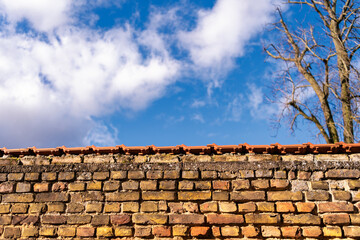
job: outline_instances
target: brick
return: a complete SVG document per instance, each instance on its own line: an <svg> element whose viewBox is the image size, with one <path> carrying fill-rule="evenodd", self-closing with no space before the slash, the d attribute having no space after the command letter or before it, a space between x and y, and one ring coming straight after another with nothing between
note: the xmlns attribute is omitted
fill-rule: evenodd
<svg viewBox="0 0 360 240"><path fill-rule="evenodd" d="M189 202L184 202L183 205L183 209L187 212L199 212L199 211L197 203Z"/></svg>
<svg viewBox="0 0 360 240"><path fill-rule="evenodd" d="M131 227L115 227L115 236L120 237L131 237L133 235L133 231Z"/></svg>
<svg viewBox="0 0 360 240"><path fill-rule="evenodd" d="M207 202L200 204L200 211L203 212L217 212L218 208L218 206L217 202L213 202L215 201L211 202Z"/></svg>
<svg viewBox="0 0 360 240"><path fill-rule="evenodd" d="M135 231L134 236L137 237L147 237L151 236L152 227L151 229L151 227L139 226L135 226Z"/></svg>
<svg viewBox="0 0 360 240"><path fill-rule="evenodd" d="M186 201L203 200L211 200L211 192L209 191L193 191L191 192L178 192L178 200L182 201ZM169 199L160 199L163 200L171 200Z"/></svg>
<svg viewBox="0 0 360 240"><path fill-rule="evenodd" d="M286 179L287 177L287 172L284 170L277 170L279 171L275 171L274 174L274 178L279 179Z"/></svg>
<svg viewBox="0 0 360 240"><path fill-rule="evenodd" d="M359 225L360 223L360 214L356 213L358 214L350 214L351 223L354 225Z"/></svg>
<svg viewBox="0 0 360 240"><path fill-rule="evenodd" d="M51 213L55 213L53 212L60 213L65 212L65 204L63 203L51 203L47 205L47 211Z"/></svg>
<svg viewBox="0 0 360 240"><path fill-rule="evenodd" d="M323 227L323 235L326 237L342 237L342 232L340 227L336 226L326 226L328 227Z"/></svg>
<svg viewBox="0 0 360 240"><path fill-rule="evenodd" d="M94 191L101 191L102 189L102 182L100 181L91 181L93 182L88 182L87 185L87 190Z"/></svg>
<svg viewBox="0 0 360 240"><path fill-rule="evenodd" d="M24 177L24 173L9 173L8 176L8 181L22 181Z"/></svg>
<svg viewBox="0 0 360 240"><path fill-rule="evenodd" d="M112 215L110 216L110 220L111 224L116 225L122 225L127 224L131 222L131 216L128 214L118 214L116 215ZM157 217L160 219L162 217ZM161 220L157 220L159 221ZM166 223L166 220L165 221Z"/></svg>
<svg viewBox="0 0 360 240"><path fill-rule="evenodd" d="M182 171L182 178L185 179L198 179L199 176L199 172L197 171Z"/></svg>
<svg viewBox="0 0 360 240"><path fill-rule="evenodd" d="M169 223L172 224L202 224L205 222L205 218L203 215L197 214L170 214L169 217Z"/></svg>
<svg viewBox="0 0 360 240"><path fill-rule="evenodd" d="M265 200L265 192L263 191L243 191L239 192L231 192L230 194L230 198L231 200L240 201L258 201Z"/></svg>
<svg viewBox="0 0 360 240"><path fill-rule="evenodd" d="M239 224L244 222L244 219L242 215L228 214L215 214L211 213L206 215L206 219L207 223L212 224Z"/></svg>
<svg viewBox="0 0 360 240"><path fill-rule="evenodd" d="M190 181L180 181L178 185L179 190L193 190L194 188L194 182Z"/></svg>
<svg viewBox="0 0 360 240"><path fill-rule="evenodd" d="M289 184L289 181L284 179L271 179L270 182L270 186L271 188L280 189L284 189L288 188Z"/></svg>
<svg viewBox="0 0 360 240"><path fill-rule="evenodd" d="M67 186L67 183L61 182L57 182L53 184L52 187L52 191L55 192L60 192L66 190Z"/></svg>
<svg viewBox="0 0 360 240"><path fill-rule="evenodd" d="M249 203L244 203L238 204L238 211L242 213L253 212L257 211L256 210L256 204L252 202L247 202Z"/></svg>
<svg viewBox="0 0 360 240"><path fill-rule="evenodd" d="M3 203L20 202L32 202L34 199L34 197L32 193L23 193L19 194L6 194L2 196L2 201Z"/></svg>
<svg viewBox="0 0 360 240"><path fill-rule="evenodd" d="M21 236L24 237L38 237L39 233L38 227L32 226L24 226L22 229L22 231Z"/></svg>
<svg viewBox="0 0 360 240"><path fill-rule="evenodd" d="M239 190L248 189L250 188L250 184L249 180L245 179L241 179L239 180L233 180L232 183L232 188L235 190Z"/></svg>
<svg viewBox="0 0 360 240"><path fill-rule="evenodd" d="M11 216L0 216L0 225L9 225L11 222Z"/></svg>
<svg viewBox="0 0 360 240"><path fill-rule="evenodd" d="M306 199L309 201L326 201L330 199L330 195L329 192L325 191L308 191L310 192L305 192Z"/></svg>
<svg viewBox="0 0 360 240"><path fill-rule="evenodd" d="M121 211L121 204L117 202L113 203L105 203L104 208L104 212L107 213L117 213Z"/></svg>
<svg viewBox="0 0 360 240"><path fill-rule="evenodd" d="M25 181L38 181L39 179L40 174L38 173L25 173Z"/></svg>
<svg viewBox="0 0 360 240"><path fill-rule="evenodd" d="M87 181L92 180L92 173L90 172L77 172L76 177L77 180L82 181Z"/></svg>
<svg viewBox="0 0 360 240"><path fill-rule="evenodd" d="M350 219L349 214L344 213L340 213L338 214L324 214L323 216L323 220L324 224L337 225L347 224L350 223Z"/></svg>
<svg viewBox="0 0 360 240"><path fill-rule="evenodd" d="M322 235L322 231L320 227L316 226L308 226L304 227L301 227L302 231L302 235L305 237L315 237L315 238L320 236Z"/></svg>
<svg viewBox="0 0 360 240"><path fill-rule="evenodd" d="M351 198L351 193L346 191L333 191L332 193L335 200L346 201L350 200Z"/></svg>
<svg viewBox="0 0 360 240"><path fill-rule="evenodd" d="M212 192L212 200L219 201L225 201L229 200L229 194L230 193L221 191L219 192Z"/></svg>
<svg viewBox="0 0 360 240"><path fill-rule="evenodd" d="M217 177L217 172L215 171L201 171L201 178L204 179L216 179Z"/></svg>
<svg viewBox="0 0 360 240"><path fill-rule="evenodd" d="M311 186L313 190L329 190L329 183L324 181L313 181L315 182L311 182Z"/></svg>
<svg viewBox="0 0 360 240"><path fill-rule="evenodd" d="M69 195L65 193L38 193L35 198L35 202L67 202L69 199Z"/></svg>
<svg viewBox="0 0 360 240"><path fill-rule="evenodd" d="M298 171L298 179L303 180L309 180L311 175L311 172L302 171Z"/></svg>
<svg viewBox="0 0 360 240"><path fill-rule="evenodd" d="M212 182L213 189L218 190L228 190L230 187L230 182L225 180L217 180Z"/></svg>
<svg viewBox="0 0 360 240"><path fill-rule="evenodd" d="M325 203L319 203L318 205L318 209L319 213L334 212L352 212L354 211L354 207L353 204L345 202L327 202Z"/></svg>
<svg viewBox="0 0 360 240"><path fill-rule="evenodd" d="M98 164L111 163L115 162L113 155L95 155L91 154L93 155L84 155L84 163L87 163L92 164L90 163Z"/></svg>
<svg viewBox="0 0 360 240"><path fill-rule="evenodd" d="M349 180L351 179L347 180L349 188L352 190L355 189L359 189L360 187L360 180Z"/></svg>
<svg viewBox="0 0 360 240"><path fill-rule="evenodd" d="M127 177L127 172L125 171L111 171L110 178L113 179L117 180L124 179Z"/></svg>
<svg viewBox="0 0 360 240"><path fill-rule="evenodd" d="M165 170L164 173L164 179L176 179L180 178L180 172L177 170Z"/></svg>
<svg viewBox="0 0 360 240"><path fill-rule="evenodd" d="M172 227L172 232L173 236L185 236L187 235L188 227L186 226L180 225L176 225Z"/></svg>
<svg viewBox="0 0 360 240"><path fill-rule="evenodd" d="M237 173L230 171L227 171L223 172L219 172L219 178L224 179L235 179L237 177Z"/></svg>
<svg viewBox="0 0 360 240"><path fill-rule="evenodd" d="M139 210L139 203L135 202L125 202L122 204L122 208L123 212L138 212Z"/></svg>
<svg viewBox="0 0 360 240"><path fill-rule="evenodd" d="M160 224L162 225L167 223L167 219L168 219L167 215L163 214L150 214L136 213L132 215L132 221L136 224Z"/></svg>
<svg viewBox="0 0 360 240"><path fill-rule="evenodd" d="M5 173L0 173L0 182L8 181L7 180L7 174Z"/></svg>
<svg viewBox="0 0 360 240"><path fill-rule="evenodd" d="M360 171L357 169L330 169L332 170L328 170L325 174L326 178L331 178L338 179L345 178L343 179L354 178L359 178L360 176Z"/></svg>
<svg viewBox="0 0 360 240"><path fill-rule="evenodd" d="M299 192L283 191L269 191L268 194L268 201L301 201L303 198L302 192L298 191Z"/></svg>
<svg viewBox="0 0 360 240"><path fill-rule="evenodd" d="M162 179L163 177L163 171L153 170L149 171L146 172L146 177L149 179Z"/></svg>
<svg viewBox="0 0 360 240"><path fill-rule="evenodd" d="M320 180L324 178L324 172L320 171L316 171L312 172L312 174L311 179L314 180Z"/></svg>
<svg viewBox="0 0 360 240"><path fill-rule="evenodd" d="M274 203L268 202L258 202L256 204L257 206L257 210L260 212L273 212L275 211L275 207Z"/></svg>
<svg viewBox="0 0 360 240"><path fill-rule="evenodd" d="M302 191L308 191L309 189L308 183L307 181L299 180L295 180L291 181L291 189L293 192Z"/></svg>
<svg viewBox="0 0 360 240"><path fill-rule="evenodd" d="M141 204L141 212L157 212L158 210L158 203L153 201L147 201L142 203Z"/></svg>
<svg viewBox="0 0 360 240"><path fill-rule="evenodd" d="M170 237L171 235L171 227L167 226L154 226L152 230L153 235L159 237Z"/></svg>
<svg viewBox="0 0 360 240"><path fill-rule="evenodd" d="M242 235L243 235L248 238L250 237L254 237L258 236L258 235L260 231L257 227L251 226L243 226L245 227L241 227L241 229Z"/></svg>
<svg viewBox="0 0 360 240"><path fill-rule="evenodd" d="M160 181L159 184L159 189L162 190L175 190L176 188L176 182L174 181Z"/></svg>
<svg viewBox="0 0 360 240"><path fill-rule="evenodd" d="M128 171L128 178L131 179L143 179L145 178L145 174L144 171Z"/></svg>
<svg viewBox="0 0 360 240"><path fill-rule="evenodd" d="M103 204L101 203L87 203L85 207L85 212L89 213L100 212L102 211L102 208Z"/></svg>
<svg viewBox="0 0 360 240"><path fill-rule="evenodd" d="M67 224L87 224L91 222L91 216L89 215L68 215L67 218Z"/></svg>
<svg viewBox="0 0 360 240"><path fill-rule="evenodd" d="M140 189L143 190L157 190L157 181L149 180L147 181L141 181L140 184Z"/></svg>
<svg viewBox="0 0 360 240"><path fill-rule="evenodd" d="M96 230L96 236L99 237L110 237L114 236L114 235L112 227L105 226L103 227L98 227Z"/></svg>
<svg viewBox="0 0 360 240"><path fill-rule="evenodd" d="M3 182L5 183L1 183L0 186L0 193L10 193L14 192L14 186L15 184L11 182Z"/></svg>
<svg viewBox="0 0 360 240"><path fill-rule="evenodd" d="M345 237L360 237L360 227L358 226L344 226L343 228Z"/></svg>
<svg viewBox="0 0 360 240"><path fill-rule="evenodd" d="M151 191L147 192L142 192L142 200L169 200L167 201L175 200L175 192L167 191L156 192L154 191Z"/></svg>
<svg viewBox="0 0 360 240"><path fill-rule="evenodd" d="M67 155L63 156L56 156L52 157L52 164L63 164L76 163L80 163L82 162L81 157L80 155Z"/></svg>
<svg viewBox="0 0 360 240"><path fill-rule="evenodd" d="M296 238L300 238L301 236L301 231L300 227L296 226L288 226L284 227L281 227L281 232L283 237Z"/></svg>
<svg viewBox="0 0 360 240"><path fill-rule="evenodd" d="M78 227L76 230L76 235L79 237L93 237L95 234L95 228L91 227Z"/></svg>
<svg viewBox="0 0 360 240"><path fill-rule="evenodd" d="M21 229L18 227L5 227L4 229L4 233L3 233L4 238L11 238L15 239L20 237L21 235Z"/></svg>
<svg viewBox="0 0 360 240"><path fill-rule="evenodd" d="M10 204L0 204L0 214L5 214L10 212Z"/></svg>
<svg viewBox="0 0 360 240"><path fill-rule="evenodd" d="M200 190L210 190L211 188L211 182L209 181L196 181L195 184L195 189Z"/></svg>
<svg viewBox="0 0 360 240"><path fill-rule="evenodd" d="M273 171L271 170L256 170L255 172L255 176L258 178L269 178L273 177Z"/></svg>
<svg viewBox="0 0 360 240"><path fill-rule="evenodd" d="M280 221L280 216L279 214L271 213L247 213L249 214L245 214L245 219L246 223L261 224L272 224L279 223Z"/></svg>
<svg viewBox="0 0 360 240"><path fill-rule="evenodd" d="M66 216L58 215L45 215L41 216L41 223L46 224L51 224L55 225L64 224L66 223Z"/></svg>
<svg viewBox="0 0 360 240"><path fill-rule="evenodd" d="M285 214L281 216L283 216L283 222L287 224L306 225L320 225L321 223L321 218L318 216L310 214L299 214L295 215Z"/></svg>
<svg viewBox="0 0 360 240"><path fill-rule="evenodd" d="M261 179L262 180L252 180L251 182L251 186L255 189L260 190L269 188L270 184L269 186L269 180L265 180Z"/></svg>
<svg viewBox="0 0 360 240"><path fill-rule="evenodd" d="M254 178L255 175L253 170L239 170L238 174L239 178Z"/></svg>
<svg viewBox="0 0 360 240"><path fill-rule="evenodd" d="M30 214L39 214L45 212L46 208L46 205L45 204L33 203L29 205L29 209L28 210Z"/></svg>
<svg viewBox="0 0 360 240"><path fill-rule="evenodd" d="M315 207L315 203L309 202L299 202L295 203L296 205L297 211L300 212L307 212L309 213L313 211Z"/></svg>
<svg viewBox="0 0 360 240"><path fill-rule="evenodd" d="M295 208L292 202L276 202L276 211L279 212L295 212Z"/></svg>
<svg viewBox="0 0 360 240"><path fill-rule="evenodd" d="M35 183L33 187L34 192L48 192L49 190L49 188L50 184L48 183Z"/></svg>
<svg viewBox="0 0 360 240"><path fill-rule="evenodd" d="M58 180L63 181L70 181L75 179L75 173L73 172L60 172L58 175Z"/></svg>
<svg viewBox="0 0 360 240"><path fill-rule="evenodd" d="M261 226L261 232L263 237L279 237L281 236L281 232L279 228L280 227L272 226Z"/></svg>
<svg viewBox="0 0 360 240"><path fill-rule="evenodd" d="M12 213L27 213L28 207L30 205L26 204L13 204L11 210Z"/></svg>
<svg viewBox="0 0 360 240"><path fill-rule="evenodd" d="M225 227L221 227L221 235L225 237L234 237L239 236L239 227L237 226L223 226Z"/></svg>
<svg viewBox="0 0 360 240"><path fill-rule="evenodd" d="M91 225L94 226L99 226L108 225L110 221L110 219L109 215L94 215L93 217L92 215Z"/></svg>
<svg viewBox="0 0 360 240"><path fill-rule="evenodd" d="M69 191L84 191L85 189L85 183L81 182L72 182L74 183L70 183L68 186Z"/></svg>
<svg viewBox="0 0 360 240"><path fill-rule="evenodd" d="M108 179L110 174L108 173L110 172L94 172L93 175L93 180L106 180Z"/></svg>
<svg viewBox="0 0 360 240"><path fill-rule="evenodd" d="M41 226L41 227L39 231L39 235L42 236L48 237L52 237L56 235L56 228L54 227L45 226Z"/></svg>
<svg viewBox="0 0 360 240"><path fill-rule="evenodd" d="M139 192L115 192L111 193L106 193L105 195L106 201L136 201L140 199L140 196ZM146 200L145 198L142 199Z"/></svg>
<svg viewBox="0 0 360 240"><path fill-rule="evenodd" d="M57 180L57 173L55 172L46 172L42 173L41 177L43 181L53 181Z"/></svg>
<svg viewBox="0 0 360 240"><path fill-rule="evenodd" d="M69 227L65 226L63 227L59 227L57 232L60 237L74 237L76 234L76 228L74 227Z"/></svg>
<svg viewBox="0 0 360 240"><path fill-rule="evenodd" d="M228 213L235 212L237 211L237 207L236 203L232 202L219 202L219 208L220 212L224 212Z"/></svg>

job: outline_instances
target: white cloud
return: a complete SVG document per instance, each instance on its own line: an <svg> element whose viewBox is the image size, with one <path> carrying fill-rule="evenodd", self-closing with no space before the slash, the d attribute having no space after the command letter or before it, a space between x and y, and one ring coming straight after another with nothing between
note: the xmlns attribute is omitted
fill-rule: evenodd
<svg viewBox="0 0 360 240"><path fill-rule="evenodd" d="M211 68L221 72L225 71L232 67L234 58L243 55L249 40L256 34L262 31L264 24L268 23L272 18L272 13L274 9L271 0L259 0L255 3L251 0L218 0L213 8L209 10L200 10L198 13L198 21L195 29L189 32L183 32L179 33L179 37L184 47L189 50L191 59L197 67Z"/></svg>
<svg viewBox="0 0 360 240"><path fill-rule="evenodd" d="M113 127L112 126L110 130L107 126L100 124L96 124L94 127L89 130L85 138L84 139L84 145L88 146L92 145L99 146L114 146L118 144L119 142L117 137L118 133L117 129Z"/></svg>
<svg viewBox="0 0 360 240"><path fill-rule="evenodd" d="M248 84L249 93L247 95L247 103L248 103L247 107L252 117L256 119L268 119L270 115L271 116L275 114L278 114L281 110L279 106L279 105L270 103L265 101L264 97L265 95L263 92L262 88L254 84Z"/></svg>
<svg viewBox="0 0 360 240"><path fill-rule="evenodd" d="M206 105L206 102L201 100L195 99L191 105L192 108L198 108L202 107Z"/></svg>
<svg viewBox="0 0 360 240"><path fill-rule="evenodd" d="M230 121L239 122L241 119L244 108L244 102L243 100L244 98L242 94L238 94L240 95L236 96L228 103L226 111L226 116L225 120Z"/></svg>
<svg viewBox="0 0 360 240"><path fill-rule="evenodd" d="M202 115L203 114L196 113L198 114L194 114L192 118L192 120L193 120L197 121L201 123L205 123L205 121Z"/></svg>

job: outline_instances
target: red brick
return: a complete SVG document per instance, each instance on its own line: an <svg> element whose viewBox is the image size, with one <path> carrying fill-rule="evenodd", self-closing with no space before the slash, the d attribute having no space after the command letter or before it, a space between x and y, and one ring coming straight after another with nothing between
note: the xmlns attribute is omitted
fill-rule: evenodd
<svg viewBox="0 0 360 240"><path fill-rule="evenodd" d="M340 213L338 214L324 214L323 217L323 221L325 224L336 225L346 224L350 223L350 219L349 214L344 213Z"/></svg>
<svg viewBox="0 0 360 240"><path fill-rule="evenodd" d="M80 237L93 237L95 233L95 228L91 227L78 227L76 230L76 235Z"/></svg>
<svg viewBox="0 0 360 240"><path fill-rule="evenodd" d="M269 188L269 180L257 179L259 180L252 180L251 182L251 186L255 189L265 189Z"/></svg>
<svg viewBox="0 0 360 240"><path fill-rule="evenodd" d="M249 180L245 179L247 180L240 179L242 180L233 180L232 183L232 188L235 190L239 190L248 189L250 188L250 184Z"/></svg>
<svg viewBox="0 0 360 240"><path fill-rule="evenodd" d="M172 224L202 224L205 222L205 218L203 215L199 214L172 214L170 215L169 216L169 223Z"/></svg>
<svg viewBox="0 0 360 240"><path fill-rule="evenodd" d="M255 212L256 210L256 204L253 202L248 202L246 203L239 203L238 206L238 211L241 212L245 213L248 212Z"/></svg>
<svg viewBox="0 0 360 240"><path fill-rule="evenodd" d="M213 189L218 190L228 190L230 187L230 183L229 181L225 181L219 180L217 181L213 181Z"/></svg>
<svg viewBox="0 0 360 240"><path fill-rule="evenodd" d="M276 202L276 211L279 212L295 212L295 208L292 202Z"/></svg>
<svg viewBox="0 0 360 240"><path fill-rule="evenodd" d="M49 183L35 183L34 186L34 192L45 192L49 191Z"/></svg>
<svg viewBox="0 0 360 240"><path fill-rule="evenodd" d="M307 227L302 227L302 235L305 237L318 237L322 235L322 231L320 227L316 226L305 226Z"/></svg>
<svg viewBox="0 0 360 240"><path fill-rule="evenodd" d="M146 237L151 236L151 227L145 226L147 227L143 226L135 226L135 232L134 236L137 237Z"/></svg>
<svg viewBox="0 0 360 240"><path fill-rule="evenodd" d="M242 191L240 192L231 192L230 195L231 200L240 201L256 201L265 200L265 192L263 191Z"/></svg>
<svg viewBox="0 0 360 240"><path fill-rule="evenodd" d="M224 237L234 237L239 236L239 227L237 226L225 226L221 227L221 235Z"/></svg>
<svg viewBox="0 0 360 240"><path fill-rule="evenodd" d="M67 202L69 198L69 195L65 193L38 193L35 198L35 202Z"/></svg>
<svg viewBox="0 0 360 240"><path fill-rule="evenodd" d="M17 224L24 225L33 225L39 222L39 216L33 215L17 215L12 217L12 225L19 225Z"/></svg>
<svg viewBox="0 0 360 240"><path fill-rule="evenodd" d="M297 238L301 237L301 232L299 227L297 226L288 226L286 227L281 227L282 236L284 237Z"/></svg>
<svg viewBox="0 0 360 240"><path fill-rule="evenodd" d="M197 227L191 227L190 231L190 235L194 237L202 236L206 236L208 233L210 229L210 227L207 227L199 226Z"/></svg>
<svg viewBox="0 0 360 240"><path fill-rule="evenodd" d="M53 184L52 187L52 191L57 192L66 190L67 186L67 184L62 182L57 182Z"/></svg>
<svg viewBox="0 0 360 240"><path fill-rule="evenodd" d="M242 215L228 214L208 214L206 215L207 223L212 224L239 224L244 222L244 219Z"/></svg>
<svg viewBox="0 0 360 240"><path fill-rule="evenodd" d="M345 226L343 227L344 233L344 235L347 237L360 237L360 227L358 226Z"/></svg>
<svg viewBox="0 0 360 240"><path fill-rule="evenodd" d="M285 189L289 186L289 182L288 180L280 179L272 179L271 178L270 183L271 188L280 189Z"/></svg>
<svg viewBox="0 0 360 240"><path fill-rule="evenodd" d="M311 176L311 172L299 171L298 174L298 179L303 180L309 180L310 176Z"/></svg>
<svg viewBox="0 0 360 240"><path fill-rule="evenodd" d="M241 227L242 233L245 237L254 237L258 236L258 235L260 231L257 227L251 226L244 226L246 227Z"/></svg>
<svg viewBox="0 0 360 240"><path fill-rule="evenodd" d="M170 237L171 235L171 227L167 226L154 226L152 230L153 235L157 236L158 237Z"/></svg>
<svg viewBox="0 0 360 240"><path fill-rule="evenodd" d="M41 218L41 223L48 224L65 224L66 222L66 216L58 215L43 215Z"/></svg>
<svg viewBox="0 0 360 240"><path fill-rule="evenodd" d="M114 225L121 225L129 223L131 220L131 219L130 215L126 214L121 214L119 215L112 215L110 218L111 223Z"/></svg>
<svg viewBox="0 0 360 240"><path fill-rule="evenodd" d="M216 226L212 226L212 235L215 237L220 237L221 235L220 227Z"/></svg>
<svg viewBox="0 0 360 240"><path fill-rule="evenodd" d="M261 226L261 230L263 238L264 237L279 237L281 236L281 232L279 228L280 227L272 226Z"/></svg>
<svg viewBox="0 0 360 240"><path fill-rule="evenodd" d="M10 182L3 182L5 183L1 183L0 186L0 193L12 193L14 190L14 183Z"/></svg>
<svg viewBox="0 0 360 240"><path fill-rule="evenodd" d="M309 212L309 213L313 211L315 207L315 203L309 202L297 202L296 204L295 202L297 209L297 211L300 212Z"/></svg>
<svg viewBox="0 0 360 240"><path fill-rule="evenodd" d="M319 203L318 206L318 210L320 213L331 212L352 212L354 211L354 207L353 204L345 202L327 202L325 203Z"/></svg>

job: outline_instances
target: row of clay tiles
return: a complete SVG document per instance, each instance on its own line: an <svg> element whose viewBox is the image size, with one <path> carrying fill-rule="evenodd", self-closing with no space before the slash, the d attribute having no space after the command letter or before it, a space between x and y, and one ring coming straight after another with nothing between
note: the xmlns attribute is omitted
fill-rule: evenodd
<svg viewBox="0 0 360 240"><path fill-rule="evenodd" d="M327 154L350 153L360 153L360 143L348 144L341 142L333 144L317 144L307 143L303 144L283 145L277 143L269 145L250 145L246 143L237 145L222 145L210 144L206 146L188 146L184 145L172 146L157 147L153 145L149 146L137 146L129 147L124 145L120 145L113 147L98 147L94 146L82 147L68 148L64 146L55 148L39 148L33 147L29 148L15 149L0 148L0 156L7 155L13 156L42 155L53 155L60 156L64 154L73 154L77 155L82 154L117 154L136 155L159 154L193 154L197 155L208 154L223 154L227 153L240 154L252 153L259 154Z"/></svg>

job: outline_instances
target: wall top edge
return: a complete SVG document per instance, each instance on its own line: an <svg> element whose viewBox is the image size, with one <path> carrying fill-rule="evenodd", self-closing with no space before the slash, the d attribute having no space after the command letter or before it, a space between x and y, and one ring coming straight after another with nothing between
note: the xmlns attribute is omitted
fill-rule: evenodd
<svg viewBox="0 0 360 240"><path fill-rule="evenodd" d="M14 157L33 156L52 156L75 155L90 155L95 154L99 155L108 154L139 155L154 155L159 154L182 155L213 155L236 154L260 154L281 155L285 155L289 154L294 155L319 154L349 154L360 153L360 143L349 143L340 142L332 144L316 144L308 143L300 144L282 145L278 143L267 145L250 145L246 143L235 145L225 145L209 144L205 146L187 146L183 144L175 146L164 146L158 147L153 145L147 146L129 146L121 145L106 147L86 146L88 147L65 147L65 146L53 148L38 148L34 147L14 149L0 148L0 156L10 156Z"/></svg>

